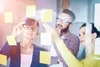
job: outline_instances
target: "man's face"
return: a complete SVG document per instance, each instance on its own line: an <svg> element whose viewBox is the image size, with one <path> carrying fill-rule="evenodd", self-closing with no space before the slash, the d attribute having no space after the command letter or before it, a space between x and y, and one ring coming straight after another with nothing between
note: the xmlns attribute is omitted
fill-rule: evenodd
<svg viewBox="0 0 100 67"><path fill-rule="evenodd" d="M69 26L71 25L72 21L72 19L70 15L69 14L61 13L58 17L57 21L56 28L58 28L62 31L60 32L65 32L69 30Z"/></svg>

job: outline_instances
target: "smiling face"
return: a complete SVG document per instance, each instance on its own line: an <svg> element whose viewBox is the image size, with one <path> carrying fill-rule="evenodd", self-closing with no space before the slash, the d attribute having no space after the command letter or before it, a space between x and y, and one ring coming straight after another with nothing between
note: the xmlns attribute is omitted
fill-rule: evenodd
<svg viewBox="0 0 100 67"><path fill-rule="evenodd" d="M31 39L35 39L35 38L37 35L39 31L39 29L38 22L36 21L32 21L30 22L25 22L27 23L23 25L23 38Z"/></svg>
<svg viewBox="0 0 100 67"><path fill-rule="evenodd" d="M69 26L71 25L72 21L72 19L70 15L68 14L62 13L58 16L57 21L56 28L58 28L63 32L65 32L69 30Z"/></svg>
<svg viewBox="0 0 100 67"><path fill-rule="evenodd" d="M96 38L96 33L91 33L91 31L89 31L89 29L85 26L84 26L80 28L79 37L80 41L82 45L86 46L90 44L94 44L94 42Z"/></svg>
<svg viewBox="0 0 100 67"><path fill-rule="evenodd" d="M83 28L80 28L79 36L80 42L83 43L81 44L85 46L85 42L86 32L86 27L81 27Z"/></svg>
<svg viewBox="0 0 100 67"><path fill-rule="evenodd" d="M86 23L84 24L80 27L79 37L81 44L85 47L86 55L93 53L95 49L94 50L95 44L95 39L97 38L98 32L94 26L94 24L88 24L88 22L86 26Z"/></svg>

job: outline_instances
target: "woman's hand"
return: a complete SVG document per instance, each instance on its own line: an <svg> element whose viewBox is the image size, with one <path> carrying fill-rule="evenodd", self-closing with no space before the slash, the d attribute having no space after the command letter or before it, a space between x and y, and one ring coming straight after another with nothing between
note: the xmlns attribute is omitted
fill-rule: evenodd
<svg viewBox="0 0 100 67"><path fill-rule="evenodd" d="M50 33L52 36L53 41L54 40L59 37L59 36L57 32L58 30L55 31L53 28L48 25L49 24L44 23L43 25L46 30L46 32Z"/></svg>
<svg viewBox="0 0 100 67"><path fill-rule="evenodd" d="M14 27L11 35L12 35L16 37L20 35L22 33L23 25L25 22L22 22L18 24Z"/></svg>

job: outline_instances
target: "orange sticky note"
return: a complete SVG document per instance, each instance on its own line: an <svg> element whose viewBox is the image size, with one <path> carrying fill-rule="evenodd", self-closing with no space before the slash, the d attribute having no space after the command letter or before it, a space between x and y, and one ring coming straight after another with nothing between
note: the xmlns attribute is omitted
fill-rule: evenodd
<svg viewBox="0 0 100 67"><path fill-rule="evenodd" d="M17 46L16 41L14 36L7 36L6 38L7 40L9 45L16 46L16 44Z"/></svg>
<svg viewBox="0 0 100 67"><path fill-rule="evenodd" d="M50 64L51 61L50 52L42 51L40 51L40 63L46 64Z"/></svg>
<svg viewBox="0 0 100 67"><path fill-rule="evenodd" d="M53 13L52 9L44 9L46 10L41 10L41 21L44 22L52 22Z"/></svg>
<svg viewBox="0 0 100 67"><path fill-rule="evenodd" d="M5 18L5 23L12 23L13 21L13 13L11 12L5 12L4 16Z"/></svg>
<svg viewBox="0 0 100 67"><path fill-rule="evenodd" d="M36 13L36 5L30 5L26 6L26 17L35 17Z"/></svg>
<svg viewBox="0 0 100 67"><path fill-rule="evenodd" d="M0 64L5 65L7 65L7 56L0 54Z"/></svg>

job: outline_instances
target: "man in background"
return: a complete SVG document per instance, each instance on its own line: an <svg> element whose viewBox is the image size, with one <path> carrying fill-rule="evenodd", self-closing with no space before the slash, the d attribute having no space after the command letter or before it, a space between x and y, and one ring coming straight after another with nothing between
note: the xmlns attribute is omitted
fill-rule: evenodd
<svg viewBox="0 0 100 67"><path fill-rule="evenodd" d="M71 52L72 52L75 57L76 57L79 50L80 41L79 40L78 36L74 35L76 34L71 33L69 29L71 28L72 24L75 19L75 16L73 12L67 9L64 9L60 15L58 16L57 20L56 27L55 31L58 33L59 37L63 40L66 45L64 46L68 47ZM50 67L68 67L64 60L64 58L63 60L60 54L60 53L55 45L52 45L50 52L51 52L51 63Z"/></svg>

